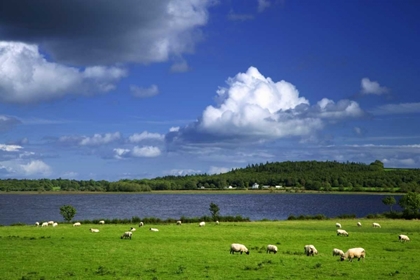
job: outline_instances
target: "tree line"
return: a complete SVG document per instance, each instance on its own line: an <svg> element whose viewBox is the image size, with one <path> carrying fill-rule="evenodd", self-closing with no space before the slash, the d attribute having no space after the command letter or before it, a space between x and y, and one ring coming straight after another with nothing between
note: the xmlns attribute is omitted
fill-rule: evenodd
<svg viewBox="0 0 420 280"><path fill-rule="evenodd" d="M369 164L352 162L322 161L301 161L269 162L249 165L244 168L233 169L227 173L219 174L199 174L180 176L167 176L150 179L123 179L115 182L90 180L52 179L39 179L35 180L23 179L6 179L0 180L0 191L77 191L100 192L145 192L157 190L185 190L208 189L224 189L230 186L237 189L251 189L254 184L258 184L259 188L279 186L287 190L346 191L356 192L363 191L406 192L420 192L420 169L385 168L381 161L377 160Z"/></svg>

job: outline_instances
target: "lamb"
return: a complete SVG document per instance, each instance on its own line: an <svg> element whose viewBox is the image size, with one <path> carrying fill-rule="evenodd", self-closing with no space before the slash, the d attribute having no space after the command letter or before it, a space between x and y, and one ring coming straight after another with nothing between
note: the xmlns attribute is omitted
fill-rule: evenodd
<svg viewBox="0 0 420 280"><path fill-rule="evenodd" d="M268 253L274 252L272 253L276 254L278 250L277 246L273 245L268 245L266 251Z"/></svg>
<svg viewBox="0 0 420 280"><path fill-rule="evenodd" d="M357 226L360 227L362 226L361 222L357 222Z"/></svg>
<svg viewBox="0 0 420 280"><path fill-rule="evenodd" d="M139 223L139 227L141 227L145 225L143 224L145 223L141 222Z"/></svg>
<svg viewBox="0 0 420 280"><path fill-rule="evenodd" d="M203 221L199 223L200 228L201 227L205 226L205 222Z"/></svg>
<svg viewBox="0 0 420 280"><path fill-rule="evenodd" d="M81 226L81 223L79 222L77 222L73 224L74 228L76 226Z"/></svg>
<svg viewBox="0 0 420 280"><path fill-rule="evenodd" d="M341 261L343 261L348 258L350 262L351 261L352 263L353 258L358 258L358 260L359 262L362 257L364 259L366 255L366 253L364 249L362 248L351 248L350 250L349 248L345 254L341 256Z"/></svg>
<svg viewBox="0 0 420 280"><path fill-rule="evenodd" d="M215 222L217 226L218 224L219 226L219 221L218 220Z"/></svg>
<svg viewBox="0 0 420 280"><path fill-rule="evenodd" d="M54 227L58 226L58 224L59 223L55 222L51 225Z"/></svg>
<svg viewBox="0 0 420 280"><path fill-rule="evenodd" d="M181 225L182 223L179 219L176 223L176 225Z"/></svg>
<svg viewBox="0 0 420 280"><path fill-rule="evenodd" d="M43 222L41 226L42 227L48 227L48 222Z"/></svg>
<svg viewBox="0 0 420 280"><path fill-rule="evenodd" d="M347 236L348 238L349 235L347 231L342 229L337 229L337 236L344 235L342 236Z"/></svg>
<svg viewBox="0 0 420 280"><path fill-rule="evenodd" d="M100 220L99 223L99 224L103 224L101 225L105 224L105 221L104 220Z"/></svg>
<svg viewBox="0 0 420 280"><path fill-rule="evenodd" d="M378 223L373 223L372 225L375 229L375 227L380 228L381 228L381 225Z"/></svg>
<svg viewBox="0 0 420 280"><path fill-rule="evenodd" d="M243 244L233 243L232 245L231 243L230 250L230 254L234 254L236 252L240 252L241 255L244 251L247 255L249 255L249 251Z"/></svg>
<svg viewBox="0 0 420 280"><path fill-rule="evenodd" d="M131 232L136 231L136 228L132 227L131 227L130 231L133 231Z"/></svg>
<svg viewBox="0 0 420 280"><path fill-rule="evenodd" d="M90 231L94 233L98 233L99 231L99 229L90 228Z"/></svg>
<svg viewBox="0 0 420 280"><path fill-rule="evenodd" d="M127 231L126 233L125 231L121 237L121 239L128 239L126 238L132 239L132 232L131 231Z"/></svg>
<svg viewBox="0 0 420 280"><path fill-rule="evenodd" d="M344 256L344 252L342 250L335 248L333 250L333 256Z"/></svg>
<svg viewBox="0 0 420 280"><path fill-rule="evenodd" d="M39 222L35 222L35 226L37 226L37 227L41 224Z"/></svg>
<svg viewBox="0 0 420 280"><path fill-rule="evenodd" d="M401 234L401 235L398 236L398 237L401 242L405 242L410 241L410 238L406 235Z"/></svg>
<svg viewBox="0 0 420 280"><path fill-rule="evenodd" d="M150 228L151 231L158 232L159 230L160 229L154 228Z"/></svg>
<svg viewBox="0 0 420 280"><path fill-rule="evenodd" d="M336 223L336 227L339 228L341 228L341 224L340 223Z"/></svg>
<svg viewBox="0 0 420 280"><path fill-rule="evenodd" d="M315 249L314 245L305 245L304 247L304 251L307 256L313 255L311 256L313 256L317 254L318 254L318 252L316 248Z"/></svg>
<svg viewBox="0 0 420 280"><path fill-rule="evenodd" d="M54 223L54 221L48 221L48 225L53 225Z"/></svg>

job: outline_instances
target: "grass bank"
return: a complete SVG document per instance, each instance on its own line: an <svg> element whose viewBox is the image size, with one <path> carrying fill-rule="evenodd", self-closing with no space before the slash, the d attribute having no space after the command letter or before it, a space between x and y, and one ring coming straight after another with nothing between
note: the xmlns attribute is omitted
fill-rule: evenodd
<svg viewBox="0 0 420 280"><path fill-rule="evenodd" d="M83 225L77 228L67 224L61 224L57 227L13 226L0 227L0 271L1 279L335 279L343 277L358 279L418 279L417 263L420 256L420 221L392 220L380 220L381 228L372 228L371 221L361 220L363 227L356 227L357 220L336 220L324 221L280 221L208 224L204 227L200 227L196 224L146 225L140 229L137 225ZM331 254L334 247L344 251L353 247L364 247L367 254L365 261L341 262ZM235 242L245 244L250 251L249 255L229 255L229 245ZM302 252L304 244L313 244L319 251L318 256L308 257ZM335 222L340 222L349 233L350 237L340 237L336 235ZM123 232L132 226L137 228L132 239L119 239ZM277 245L280 251L276 254L267 254L265 249L268 244ZM402 244L398 241L398 234L407 234L413 241ZM88 230L92 227L99 228L100 233L92 233ZM159 232L149 231L150 226L158 228Z"/></svg>

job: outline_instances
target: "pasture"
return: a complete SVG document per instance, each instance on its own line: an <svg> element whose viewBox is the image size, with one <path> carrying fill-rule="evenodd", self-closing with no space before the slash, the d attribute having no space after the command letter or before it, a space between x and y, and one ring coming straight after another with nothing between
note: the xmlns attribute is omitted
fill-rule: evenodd
<svg viewBox="0 0 420 280"><path fill-rule="evenodd" d="M208 223L203 227L193 224L146 225L140 228L136 225L102 225L82 224L79 228L68 224L60 224L56 227L14 226L0 227L0 279L6 279L335 279L342 278L367 279L418 279L418 262L420 255L420 221L390 220L378 220L382 228L372 228L372 221L361 219L362 227L356 227L357 220L334 220L323 221L267 221L232 223ZM339 257L332 257L332 248L338 248L344 251L354 247L363 247L366 251L366 260L339 261ZM249 255L229 254L230 243L243 243L250 251ZM313 257L305 255L303 247L307 244L314 244L320 254ZM343 228L349 233L349 237L336 235L335 222L340 222ZM131 239L120 239L122 233L129 230L132 226L137 228ZM275 244L279 250L277 254L266 254L267 244ZM402 243L397 240L400 233L410 236L411 242ZM91 233L88 228L99 228L99 233ZM149 231L150 227L158 228L159 232Z"/></svg>

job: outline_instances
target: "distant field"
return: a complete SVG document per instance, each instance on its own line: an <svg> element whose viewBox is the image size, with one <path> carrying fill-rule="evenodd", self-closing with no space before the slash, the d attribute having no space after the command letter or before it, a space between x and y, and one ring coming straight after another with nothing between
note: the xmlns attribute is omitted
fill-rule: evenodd
<svg viewBox="0 0 420 280"><path fill-rule="evenodd" d="M201 228L197 224L169 225L146 225L140 229L135 225L84 225L77 227L61 224L57 227L13 226L0 227L0 279L7 279L344 279L418 279L418 261L420 257L420 221L390 220L378 220L383 228L371 228L372 221L361 219L362 227L356 227L356 220L300 221L284 221L208 224ZM365 261L340 262L337 257L332 257L332 248L339 248L344 251L353 247L363 247L367 253ZM251 250L249 255L229 254L230 243L244 243ZM318 256L308 257L302 252L304 244L313 244L319 251ZM336 236L335 222L340 222L349 233L349 237ZM136 227L132 240L120 239L121 234L132 226ZM278 245L279 251L276 255L265 253L265 247L269 244ZM398 234L407 234L413 241L406 243L399 243ZM92 233L88 230L92 227L100 229L100 233ZM159 228L159 232L150 232L149 227Z"/></svg>

